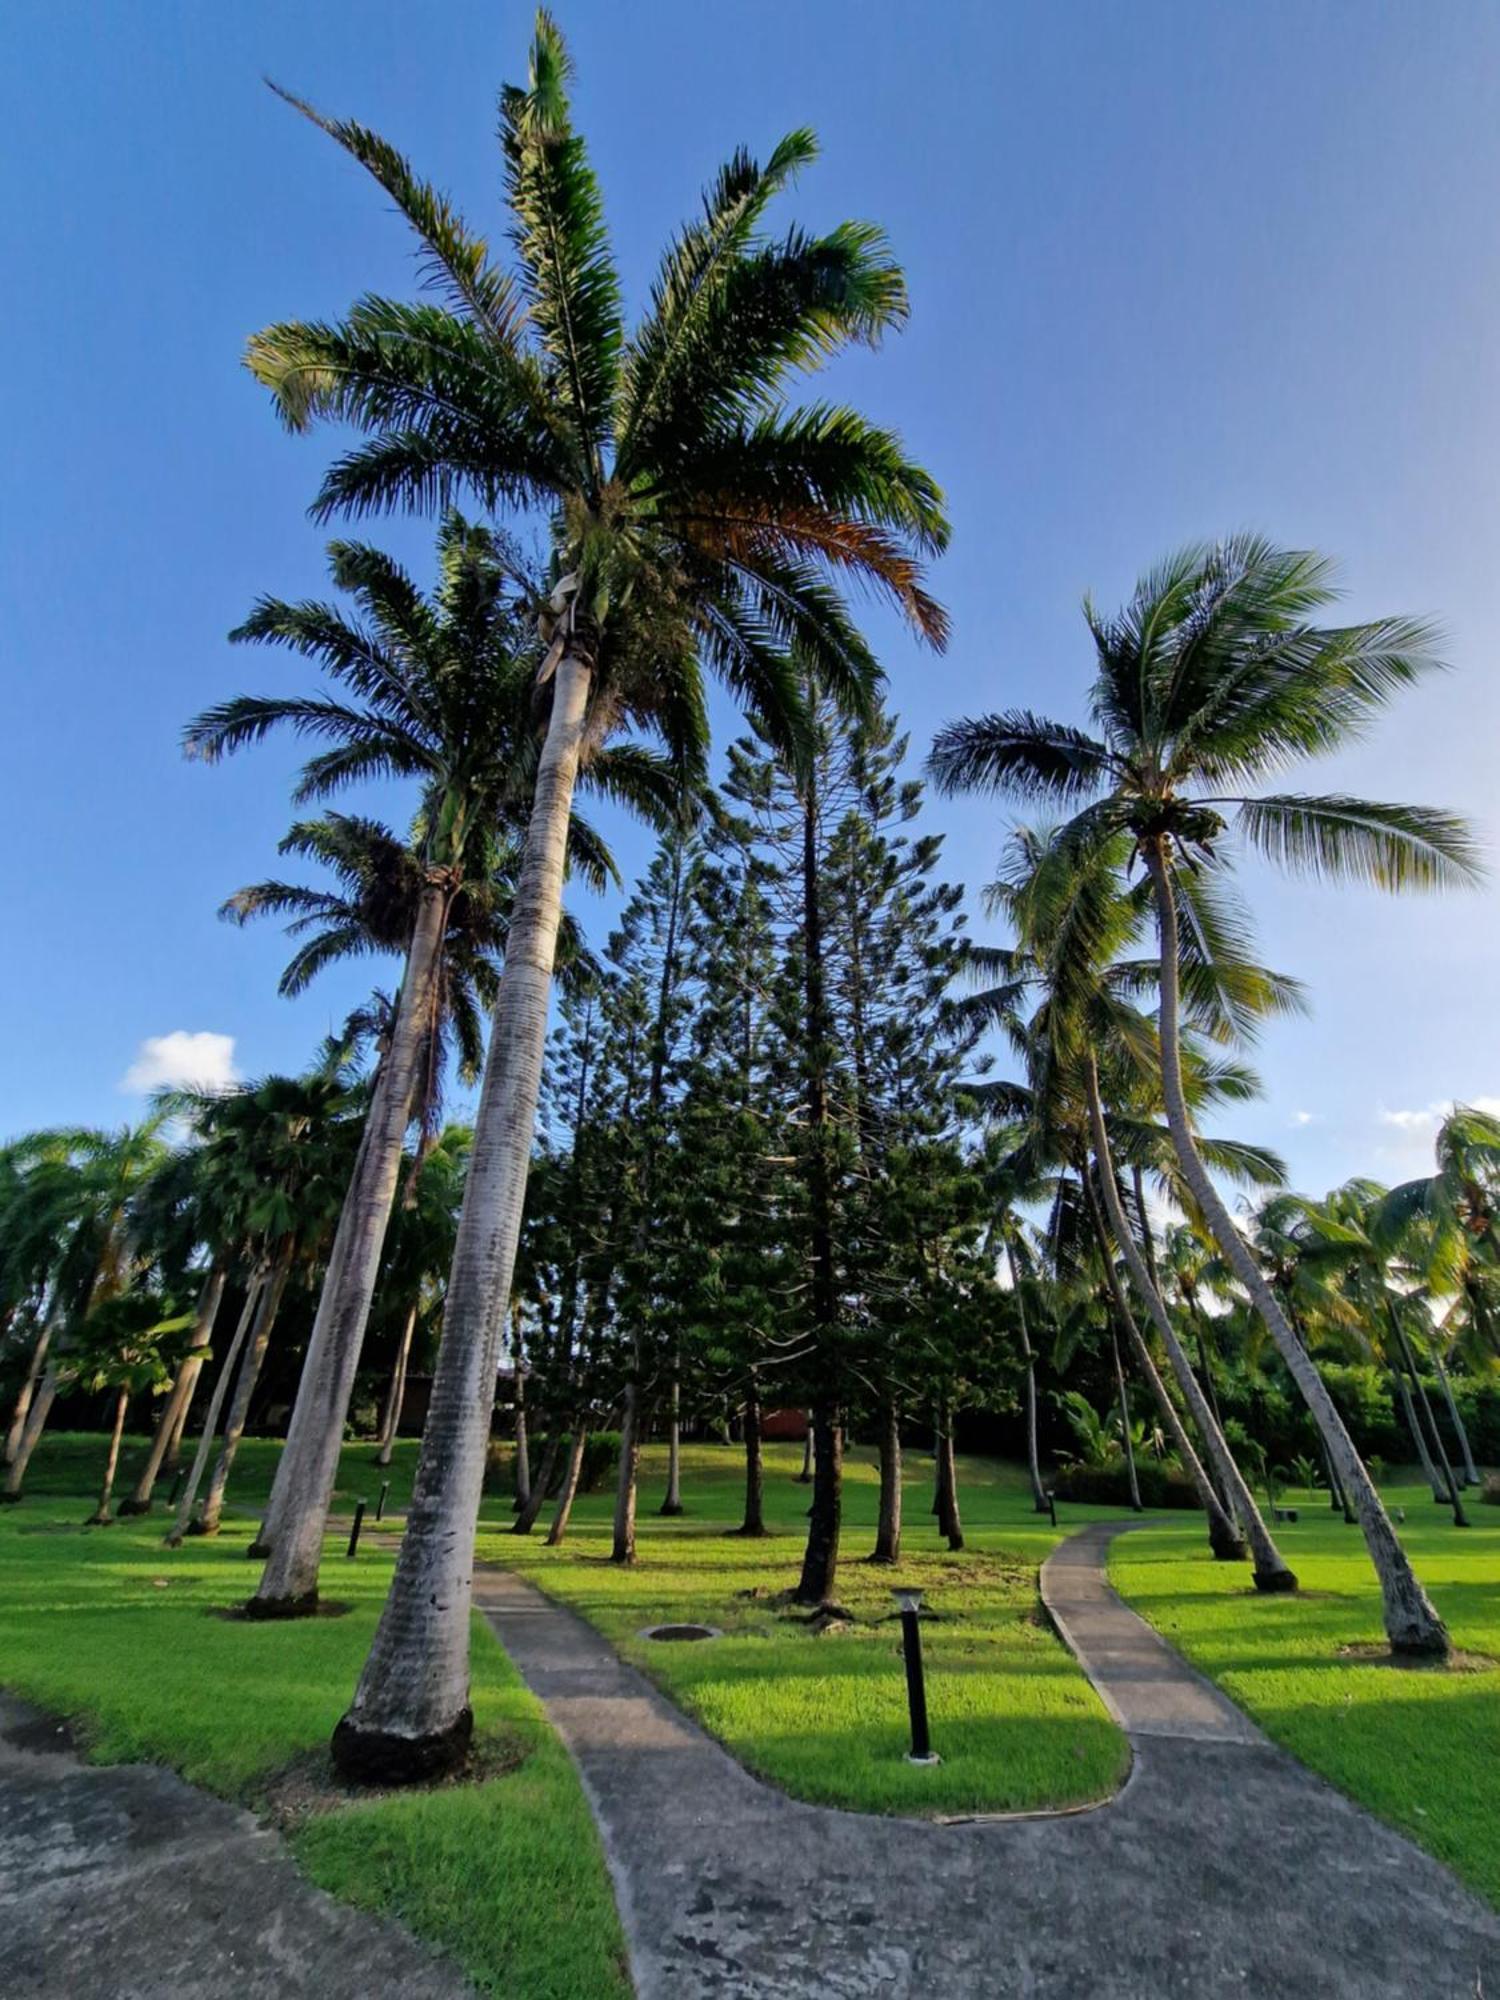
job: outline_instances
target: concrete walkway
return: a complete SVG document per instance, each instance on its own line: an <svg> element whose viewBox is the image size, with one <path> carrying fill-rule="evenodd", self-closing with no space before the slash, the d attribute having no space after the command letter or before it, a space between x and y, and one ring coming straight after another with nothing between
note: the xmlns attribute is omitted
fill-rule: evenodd
<svg viewBox="0 0 1500 2000"><path fill-rule="evenodd" d="M65 1737L23 1704L0 1695L0 1995L5 2000L301 2000L367 2000L388 1995L407 2000L457 2000L473 1990L397 1926L334 1901L303 1878L282 1842L245 1812L206 1795L162 1768L144 1765L87 1766L68 1751Z"/></svg>
<svg viewBox="0 0 1500 2000"><path fill-rule="evenodd" d="M484 1566L474 1582L478 1602L574 1754L602 1831L643 2000L1042 2000L1216 2000L1224 1994L1274 2000L1466 2000L1500 1995L1500 1921L1440 1866L1277 1750L1118 1599L1103 1576L1111 1524L1074 1536L1044 1565L1042 1594L1133 1746L1133 1773L1115 1802L1081 1814L947 1825L859 1816L794 1803L753 1778L613 1652L586 1623L507 1572Z"/></svg>

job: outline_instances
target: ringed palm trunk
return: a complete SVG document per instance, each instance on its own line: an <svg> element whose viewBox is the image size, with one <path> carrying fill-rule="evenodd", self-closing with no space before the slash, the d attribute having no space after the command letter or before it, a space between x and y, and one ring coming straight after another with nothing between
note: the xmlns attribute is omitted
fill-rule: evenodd
<svg viewBox="0 0 1500 2000"><path fill-rule="evenodd" d="M514 1351L515 1372L514 1425L515 1452L514 1465L515 1494L514 1507L518 1512L526 1506L531 1496L531 1479L525 1396L524 1364L520 1344L516 1341Z"/></svg>
<svg viewBox="0 0 1500 2000"><path fill-rule="evenodd" d="M418 1301L413 1301L408 1313L394 1368L381 1428L380 1446L376 1460L377 1466L388 1467L392 1461L394 1445L402 1417L409 1359L418 1313Z"/></svg>
<svg viewBox="0 0 1500 2000"><path fill-rule="evenodd" d="M879 1463L880 1479L877 1537L870 1561L879 1564L894 1564L900 1561L902 1517L902 1456L900 1434L900 1413L894 1398L888 1398L884 1404L879 1445Z"/></svg>
<svg viewBox="0 0 1500 2000"><path fill-rule="evenodd" d="M1122 1435L1132 1511L1140 1514L1143 1510L1139 1489L1133 1447L1131 1414L1127 1387L1117 1330L1112 1315L1110 1330L1113 1359L1122 1424Z"/></svg>
<svg viewBox="0 0 1500 2000"><path fill-rule="evenodd" d="M399 1176L424 1047L431 1031L444 935L453 887L451 870L430 870L421 894L389 1045L381 1062L353 1174L340 1215L289 1430L257 1548L270 1554L251 1605L260 1616L285 1616L316 1607L319 1565L345 1424Z"/></svg>
<svg viewBox="0 0 1500 2000"><path fill-rule="evenodd" d="M1180 1049L1179 944L1175 900L1161 840L1155 837L1144 842L1145 860L1153 882L1159 924L1162 1080L1168 1123L1184 1180L1225 1257L1247 1291L1324 1438L1344 1489L1353 1505L1382 1590L1384 1625L1394 1653L1445 1659L1451 1651L1447 1631L1411 1567L1368 1472L1313 1361L1299 1343L1257 1261L1218 1195L1197 1148L1183 1091Z"/></svg>
<svg viewBox="0 0 1500 2000"><path fill-rule="evenodd" d="M1040 1514L1049 1511L1039 1460L1037 1384L1033 1351L1031 1346L1019 1271L1008 1235L1005 1240L1013 1293L1017 1302L1018 1321L1026 1375L1026 1423L1029 1479L1032 1487L1034 1511Z"/></svg>
<svg viewBox="0 0 1500 2000"><path fill-rule="evenodd" d="M544 1445L538 1473L529 1490L526 1502L519 1512L511 1530L514 1534L529 1534L533 1528L547 1497L559 1449L559 1440L554 1436L547 1439Z"/></svg>
<svg viewBox="0 0 1500 2000"><path fill-rule="evenodd" d="M8 1468L2 1498L5 1503L16 1503L22 1499L24 1478L32 1456L47 1424L60 1382L60 1370L54 1359L46 1368L29 1410L26 1423L14 1458Z"/></svg>
<svg viewBox="0 0 1500 2000"><path fill-rule="evenodd" d="M227 1271L222 1265L211 1272L200 1293L193 1332L157 1425L148 1455L132 1493L120 1506L121 1517L149 1513L155 1486L175 1435L179 1435L195 1390L227 1282Z"/></svg>
<svg viewBox="0 0 1500 2000"><path fill-rule="evenodd" d="M1145 1303L1207 1454L1252 1551L1254 1586L1265 1593L1295 1591L1296 1576L1282 1558L1212 1412L1130 1227L1119 1195L1093 1055L1086 1061L1089 1116L1099 1178L1109 1222L1122 1251L1138 1294Z"/></svg>
<svg viewBox="0 0 1500 2000"><path fill-rule="evenodd" d="M764 1517L764 1484L760 1393L757 1371L752 1367L747 1373L744 1415L745 1479L744 1514L739 1534L746 1537L763 1537L766 1533Z"/></svg>
<svg viewBox="0 0 1500 2000"><path fill-rule="evenodd" d="M123 1386L118 1392L113 1426L98 1504L93 1514L88 1519L89 1525L108 1525L112 1519L110 1506L129 1401L129 1390Z"/></svg>
<svg viewBox="0 0 1500 2000"><path fill-rule="evenodd" d="M659 1513L665 1517L679 1516L684 1512L680 1489L680 1383L674 1364L674 1371L670 1391L670 1401L667 1491Z"/></svg>
<svg viewBox="0 0 1500 2000"><path fill-rule="evenodd" d="M175 1547L181 1544L192 1516L197 1493L211 1453L221 1410L250 1328L256 1317L260 1297L267 1281L263 1268L252 1275L236 1329L217 1376L192 1467L180 1498L173 1527L164 1539L167 1546Z"/></svg>
<svg viewBox="0 0 1500 2000"><path fill-rule="evenodd" d="M254 1326L244 1352L219 1451L199 1520L187 1532L209 1536L218 1532L228 1480L245 1427L251 1403L291 1269L296 1241L289 1236L284 1241L268 1283L261 1293Z"/></svg>
<svg viewBox="0 0 1500 2000"><path fill-rule="evenodd" d="M1434 1498L1451 1506L1455 1525L1466 1528L1469 1524L1461 1500L1457 1481L1430 1402L1420 1378L1415 1354L1393 1302L1387 1294L1387 1311L1389 1322L1395 1333L1417 1408L1419 1429L1424 1428L1431 1441L1441 1482L1434 1490Z"/></svg>
<svg viewBox="0 0 1500 2000"><path fill-rule="evenodd" d="M625 1566L633 1564L636 1557L636 1528L641 1438L641 1402L639 1384L632 1380L625 1387L621 1429L620 1455L613 1522L611 1562Z"/></svg>
<svg viewBox="0 0 1500 2000"><path fill-rule="evenodd" d="M495 1011L428 1415L405 1530L379 1626L351 1705L335 1732L333 1748L337 1768L348 1777L401 1782L454 1767L465 1758L472 1733L469 1682L470 1611L475 1530L484 1474L501 1330L505 1323L534 1134L572 802L591 676L587 663L570 649L559 663Z"/></svg>
<svg viewBox="0 0 1500 2000"><path fill-rule="evenodd" d="M951 1405L944 1404L942 1411L942 1427L938 1443L938 1484L936 1513L939 1532L947 1539L950 1551L961 1551L965 1545L959 1506L953 1435L954 1421Z"/></svg>
<svg viewBox="0 0 1500 2000"><path fill-rule="evenodd" d="M16 1400L5 1446L5 1462L8 1467L13 1465L20 1450L39 1383L42 1379L52 1341L62 1318L62 1306L55 1301L47 1312L29 1362L26 1375Z"/></svg>
<svg viewBox="0 0 1500 2000"><path fill-rule="evenodd" d="M1241 1535L1202 1464L1142 1336L1116 1272L1108 1232L1095 1189L1094 1178L1085 1159L1079 1167L1080 1181L1092 1230L1104 1270L1106 1287L1114 1315L1124 1332L1177 1453L1199 1497L1207 1519L1210 1549L1217 1560L1245 1560L1248 1553Z"/></svg>
<svg viewBox="0 0 1500 2000"><path fill-rule="evenodd" d="M1477 1486L1480 1482L1480 1476L1473 1457L1470 1441L1449 1376L1441 1355L1434 1345L1433 1356L1434 1364L1461 1453L1465 1483Z"/></svg>
<svg viewBox="0 0 1500 2000"><path fill-rule="evenodd" d="M587 1427L580 1423L576 1426L572 1435L556 1509L546 1540L546 1545L550 1547L560 1546L564 1538L578 1487L588 1435Z"/></svg>

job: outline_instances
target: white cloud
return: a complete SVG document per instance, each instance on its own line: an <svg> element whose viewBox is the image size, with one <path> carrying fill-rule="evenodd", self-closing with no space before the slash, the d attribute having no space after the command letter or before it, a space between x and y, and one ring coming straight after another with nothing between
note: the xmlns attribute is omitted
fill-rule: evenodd
<svg viewBox="0 0 1500 2000"><path fill-rule="evenodd" d="M118 1085L123 1092L144 1095L161 1088L184 1087L213 1091L226 1090L239 1080L234 1063L235 1037L209 1031L193 1032L179 1029L163 1035L147 1037L140 1043L135 1059Z"/></svg>
<svg viewBox="0 0 1500 2000"><path fill-rule="evenodd" d="M1294 1127L1303 1128L1322 1121L1320 1115L1307 1110L1300 1109L1293 1112L1291 1123Z"/></svg>
<svg viewBox="0 0 1500 2000"><path fill-rule="evenodd" d="M1439 1126L1454 1111L1456 1100L1437 1100L1423 1107L1389 1109L1381 1106L1377 1114L1379 1124L1390 1128L1395 1136L1389 1144L1376 1147L1376 1157L1382 1164L1411 1173L1432 1172L1433 1146ZM1500 1116L1500 1096L1479 1095L1462 1101L1469 1107L1491 1116Z"/></svg>

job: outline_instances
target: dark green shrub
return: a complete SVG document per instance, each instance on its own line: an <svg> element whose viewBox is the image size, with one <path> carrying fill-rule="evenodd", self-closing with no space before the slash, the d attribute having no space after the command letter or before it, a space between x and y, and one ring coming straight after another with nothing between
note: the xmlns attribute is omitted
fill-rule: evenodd
<svg viewBox="0 0 1500 2000"><path fill-rule="evenodd" d="M1485 1474L1480 1497L1483 1503L1500 1506L1500 1473Z"/></svg>
<svg viewBox="0 0 1500 2000"><path fill-rule="evenodd" d="M1123 1461L1108 1467L1070 1466L1060 1470L1052 1485L1057 1499L1092 1505L1130 1506L1131 1500L1127 1471ZM1191 1509L1198 1506L1197 1494L1189 1478L1175 1467L1165 1467L1153 1460L1137 1462L1137 1481L1143 1506L1153 1509Z"/></svg>
<svg viewBox="0 0 1500 2000"><path fill-rule="evenodd" d="M615 1430L589 1433L583 1456L578 1491L585 1494L597 1491L612 1482L619 1464L620 1436ZM508 1440L492 1440L488 1446L484 1490L488 1497L508 1497L514 1494L514 1444ZM565 1437L560 1441L549 1484L549 1495L560 1491L564 1473L569 1440ZM538 1476L548 1444L548 1437L544 1434L529 1439L528 1456L533 1476Z"/></svg>

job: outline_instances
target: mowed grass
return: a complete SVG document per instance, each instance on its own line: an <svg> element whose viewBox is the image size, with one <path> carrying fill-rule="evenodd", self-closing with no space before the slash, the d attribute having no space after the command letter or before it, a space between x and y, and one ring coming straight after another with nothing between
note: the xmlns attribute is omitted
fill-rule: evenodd
<svg viewBox="0 0 1500 2000"><path fill-rule="evenodd" d="M245 1598L256 1571L244 1555L253 1527L249 1516L228 1519L220 1537L162 1549L163 1515L86 1530L89 1479L78 1470L99 1454L100 1439L44 1441L25 1505L0 1511L0 1685L78 1723L93 1759L161 1761L220 1795L262 1806L285 1774L313 1773L357 1677L390 1576L392 1557L367 1545L351 1564L330 1544L323 1593L352 1606L348 1616L269 1626L231 1622L212 1614ZM313 1879L347 1900L393 1915L445 1952L484 1990L551 2000L623 2000L630 1991L619 1924L598 1838L567 1754L482 1620L475 1619L472 1696L480 1742L499 1774L483 1782L339 1807L304 1818L289 1835L300 1863ZM275 1447L247 1445L242 1504L266 1485ZM367 1446L351 1450L347 1462L357 1479Z"/></svg>
<svg viewBox="0 0 1500 2000"><path fill-rule="evenodd" d="M949 1555L931 1518L931 1459L908 1457L903 1561L897 1571L867 1564L876 1515L877 1471L869 1453L853 1452L846 1461L843 1551L837 1594L851 1621L820 1632L772 1602L798 1578L810 1489L796 1482L801 1447L768 1447L765 1486L768 1539L746 1541L730 1532L741 1517L743 1460L737 1449L691 1444L683 1452L683 1518L659 1519L666 1453L658 1445L643 1454L638 1562L628 1570L609 1564L611 1494L583 1496L562 1550L544 1548L545 1514L531 1538L505 1532L510 1512L503 1500L486 1503L479 1554L518 1571L584 1616L752 1769L798 1798L871 1812L933 1814L1035 1809L1098 1800L1114 1792L1128 1768L1128 1745L1040 1609L1037 1568L1061 1536L1093 1515L1070 1507L1059 1531L1033 1513L1022 1473L991 1461L961 1460L960 1488L967 1547ZM899 1625L890 1591L898 1583L922 1587L934 1616L922 1622L932 1736L943 1761L933 1769L912 1767ZM701 1622L724 1633L710 1643L650 1642L638 1636L648 1625Z"/></svg>
<svg viewBox="0 0 1500 2000"><path fill-rule="evenodd" d="M1115 1541L1109 1570L1114 1584L1136 1609L1295 1756L1451 1866L1489 1900L1500 1905L1500 1666L1474 1672L1403 1670L1348 1658L1341 1649L1383 1645L1379 1595L1359 1531L1329 1513L1326 1494L1293 1494L1301 1518L1274 1531L1306 1594L1295 1598L1259 1597L1201 1547L1190 1520L1145 1527ZM1407 1511L1399 1533L1459 1648L1500 1662L1500 1512L1469 1496L1470 1529L1455 1529L1423 1485L1385 1487L1387 1504Z"/></svg>

